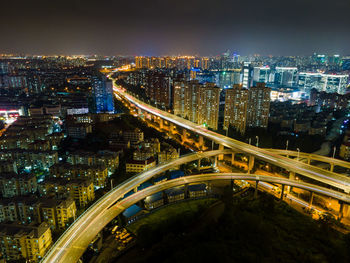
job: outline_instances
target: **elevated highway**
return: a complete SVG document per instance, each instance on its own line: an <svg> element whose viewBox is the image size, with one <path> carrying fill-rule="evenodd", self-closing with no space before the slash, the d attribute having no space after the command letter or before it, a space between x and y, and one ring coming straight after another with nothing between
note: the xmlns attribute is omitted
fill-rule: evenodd
<svg viewBox="0 0 350 263"><path fill-rule="evenodd" d="M229 148L236 152L245 153L254 157L283 168L288 171L296 173L320 182L324 184L332 186L342 190L347 193L350 193L350 179L346 176L329 171L285 157L265 149L259 148L249 144L233 139L209 130L202 126L165 111L156 108L145 103L129 94L122 88L114 86L115 93L120 97L125 99L136 107L151 114L159 117L167 121L197 134L215 142L216 143Z"/></svg>
<svg viewBox="0 0 350 263"><path fill-rule="evenodd" d="M46 255L42 262L77 262L95 236L113 219L127 208L141 200L155 193L174 187L187 184L212 181L217 180L242 180L267 182L300 188L306 190L331 197L345 203L350 203L350 196L330 189L302 182L298 182L293 180L269 176L245 174L226 173L222 174L218 173L212 174L205 174L183 177L171 180L146 188L131 195L124 199L120 199L123 195L131 190L138 181L135 177L127 183L122 184L103 197L91 207L81 216L79 217L54 245L50 251Z"/></svg>

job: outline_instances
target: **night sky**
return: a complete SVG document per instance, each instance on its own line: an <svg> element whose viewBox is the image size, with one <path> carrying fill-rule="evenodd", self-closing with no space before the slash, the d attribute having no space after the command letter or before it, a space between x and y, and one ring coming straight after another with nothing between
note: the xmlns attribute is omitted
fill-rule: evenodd
<svg viewBox="0 0 350 263"><path fill-rule="evenodd" d="M315 52L350 54L350 0L288 0L246 0L242 1L230 0L175 0L171 1L161 0L127 0L121 1L89 0L3 0L1 4L0 27L0 53L63 54L146 55L175 55L179 54L216 55L228 49L244 55L257 53L264 55L307 55Z"/></svg>

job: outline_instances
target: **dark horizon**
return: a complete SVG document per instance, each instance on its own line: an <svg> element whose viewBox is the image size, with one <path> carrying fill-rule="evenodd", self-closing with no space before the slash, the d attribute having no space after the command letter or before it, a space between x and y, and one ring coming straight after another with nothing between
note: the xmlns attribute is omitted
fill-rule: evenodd
<svg viewBox="0 0 350 263"><path fill-rule="evenodd" d="M213 1L187 0L180 0L175 3L163 1L124 1L120 3L106 0L95 1L67 0L55 1L33 0L34 1L20 0L16 1L7 1L2 5L4 12L0 18L0 27L2 34L0 45L0 53L51 54L90 54L113 55L199 55L212 56L220 54L228 49L241 55L256 54L277 56L282 55L292 56L301 55L310 55L315 52L320 53L350 55L350 36L348 32L350 21L348 14L350 7L350 0L325 1L327 0L311 1L298 0L288 3L275 0L263 1L253 0L248 2L224 0Z"/></svg>

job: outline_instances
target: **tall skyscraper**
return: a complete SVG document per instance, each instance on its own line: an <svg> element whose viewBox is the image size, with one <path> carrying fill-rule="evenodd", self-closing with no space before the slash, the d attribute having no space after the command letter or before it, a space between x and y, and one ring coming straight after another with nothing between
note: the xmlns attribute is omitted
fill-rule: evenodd
<svg viewBox="0 0 350 263"><path fill-rule="evenodd" d="M224 126L223 124L224 129L228 129L230 126L234 127L236 131L241 132L239 133L244 134L246 127L247 112L248 96L248 89L243 88L242 85L234 85L233 88L226 89L225 103L224 118Z"/></svg>
<svg viewBox="0 0 350 263"><path fill-rule="evenodd" d="M217 129L218 125L219 102L220 96L220 88L213 83L200 84L197 80L186 82L182 81L174 83L174 97L173 106L174 114L182 117L199 124L213 129Z"/></svg>
<svg viewBox="0 0 350 263"><path fill-rule="evenodd" d="M230 125L235 128L239 133L244 134L247 127L256 127L267 128L268 124L269 111L270 107L270 88L265 87L265 83L257 83L257 85L252 87L249 89L245 89L240 85L236 85L231 89L226 89L225 108L224 125L224 129L228 129Z"/></svg>
<svg viewBox="0 0 350 263"><path fill-rule="evenodd" d="M198 118L197 123L216 130L218 129L218 121L220 93L220 88L213 83L207 83L203 86L200 86L199 90L198 101Z"/></svg>
<svg viewBox="0 0 350 263"><path fill-rule="evenodd" d="M114 105L113 88L112 81L109 80L103 75L92 76L93 99L94 108L93 111L97 113L107 112L112 113L114 112Z"/></svg>
<svg viewBox="0 0 350 263"><path fill-rule="evenodd" d="M250 88L249 91L248 96L247 119L247 127L256 127L267 128L268 124L270 105L270 96L271 88L265 87L265 83L257 83L256 86Z"/></svg>
<svg viewBox="0 0 350 263"><path fill-rule="evenodd" d="M204 71L205 70L209 69L209 58L207 57L203 57L201 60L201 67Z"/></svg>
<svg viewBox="0 0 350 263"><path fill-rule="evenodd" d="M253 71L251 66L251 62L244 62L243 70L242 74L242 78L243 88L250 88L252 85L252 76Z"/></svg>
<svg viewBox="0 0 350 263"><path fill-rule="evenodd" d="M161 107L170 108L171 106L172 88L173 88L171 76L167 73L162 71L152 70L154 71L149 71L147 75L147 82L145 88L147 96L157 105L160 105Z"/></svg>

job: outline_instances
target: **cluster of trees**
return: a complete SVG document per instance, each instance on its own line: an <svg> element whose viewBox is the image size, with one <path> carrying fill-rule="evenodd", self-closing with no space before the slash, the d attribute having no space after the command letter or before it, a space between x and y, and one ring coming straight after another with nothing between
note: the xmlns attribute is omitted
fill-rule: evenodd
<svg viewBox="0 0 350 263"><path fill-rule="evenodd" d="M138 246L143 252L143 257L128 257L128 262L229 262L350 262L350 235L344 235L334 230L327 219L316 221L299 213L284 203L276 201L272 196L260 194L258 199L242 198L233 199L229 191L224 197L225 211L217 222L212 222L204 226L199 230L193 231L191 227L198 218L197 214L186 214L158 226L151 225L140 228L138 235Z"/></svg>

